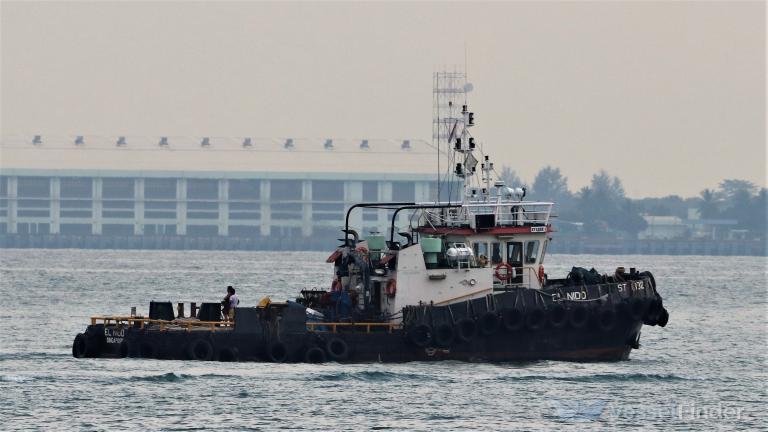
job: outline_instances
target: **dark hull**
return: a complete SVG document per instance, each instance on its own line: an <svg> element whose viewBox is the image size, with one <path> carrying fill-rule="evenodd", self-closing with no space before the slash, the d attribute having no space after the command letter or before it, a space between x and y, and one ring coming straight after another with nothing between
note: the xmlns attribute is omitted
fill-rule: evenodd
<svg viewBox="0 0 768 432"><path fill-rule="evenodd" d="M300 306L272 312L253 308L238 308L234 327L184 329L170 324L164 326L90 325L84 335L79 335L72 348L75 357L124 357L232 361L309 362L395 362L448 360L500 362L546 360L585 361L617 361L627 359L632 349L638 347L642 324L665 326L668 316L650 278L627 284L602 284L586 286L558 286L545 290L516 289L449 306L420 305L403 309L403 328L373 327L337 327L313 327L307 325L305 310Z"/></svg>
<svg viewBox="0 0 768 432"><path fill-rule="evenodd" d="M498 334L485 336L478 335L476 341L458 342L447 347L432 345L424 347L415 346L403 331L372 333L308 333L284 334L280 341L286 349L285 359L270 358L270 350L276 342L255 334L243 335L232 331L206 332L168 331L161 332L125 328L123 341L119 343L107 343L98 336L104 333L104 325L89 326L86 334L91 335L94 347L87 357L117 358L128 357L180 360L257 361L275 361L298 362L311 361L370 362L395 362L447 360L500 362L546 360L587 361L615 361L627 359L643 323L626 322L609 331L589 328L579 329L543 329L537 332L521 331L512 333L500 330ZM333 359L327 348L330 339L342 339L349 349L346 358ZM316 347L324 351L325 357L307 358L309 350Z"/></svg>

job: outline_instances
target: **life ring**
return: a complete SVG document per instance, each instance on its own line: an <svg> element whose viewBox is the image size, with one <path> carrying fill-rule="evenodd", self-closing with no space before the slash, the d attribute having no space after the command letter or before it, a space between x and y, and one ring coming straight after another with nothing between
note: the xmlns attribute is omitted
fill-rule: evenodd
<svg viewBox="0 0 768 432"><path fill-rule="evenodd" d="M443 347L449 347L453 342L455 338L455 331L452 325L447 323L443 323L436 326L433 337L436 345Z"/></svg>
<svg viewBox="0 0 768 432"><path fill-rule="evenodd" d="M463 342L469 342L473 340L477 332L477 323L473 319L469 318L461 318L456 324L457 333L457 337Z"/></svg>
<svg viewBox="0 0 768 432"><path fill-rule="evenodd" d="M349 347L346 341L338 337L334 337L327 342L325 346L330 358L335 361L343 361L349 358Z"/></svg>
<svg viewBox="0 0 768 432"><path fill-rule="evenodd" d="M502 281L507 281L517 276L514 267L504 261L496 266L494 274L496 278ZM506 269L505 274L501 274L500 271L502 268Z"/></svg>
<svg viewBox="0 0 768 432"><path fill-rule="evenodd" d="M391 298L396 296L397 287L396 286L396 280L394 279L390 279L387 284L386 288L386 292L387 296Z"/></svg>

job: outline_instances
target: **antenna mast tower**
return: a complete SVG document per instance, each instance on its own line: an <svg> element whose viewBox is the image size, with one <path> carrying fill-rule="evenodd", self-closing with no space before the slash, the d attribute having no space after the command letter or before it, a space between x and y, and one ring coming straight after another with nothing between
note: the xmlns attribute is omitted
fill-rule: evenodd
<svg viewBox="0 0 768 432"><path fill-rule="evenodd" d="M474 114L467 111L467 93L473 88L467 81L465 72L454 71L452 72L444 71L435 73L433 79L433 143L438 149L438 193L437 200L440 201L446 189L449 202L453 197L453 178L463 179L464 189L461 193L461 200L465 199L468 186L478 161L472 154L475 147L474 138L469 136L468 129L474 125ZM448 164L445 168L445 175L441 176L440 157L443 150L448 157Z"/></svg>

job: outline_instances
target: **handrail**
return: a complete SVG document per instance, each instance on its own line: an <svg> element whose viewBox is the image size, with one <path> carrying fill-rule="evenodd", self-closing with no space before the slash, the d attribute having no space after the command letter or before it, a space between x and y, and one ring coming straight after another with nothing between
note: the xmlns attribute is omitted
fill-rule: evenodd
<svg viewBox="0 0 768 432"><path fill-rule="evenodd" d="M541 288L541 282L539 279L538 274L536 270L533 266L522 266L518 267L512 267L516 273L516 277L522 277L523 282L519 283L511 283L509 280L505 281L500 281L494 277L494 286L498 283L504 286L523 286L527 285L527 288L532 288L537 289ZM533 283L534 280L538 282L538 287L532 285L537 285ZM499 264L496 264L491 266L494 267ZM526 275L528 280L526 285Z"/></svg>
<svg viewBox="0 0 768 432"><path fill-rule="evenodd" d="M140 317L120 316L95 316L91 318L91 325L95 325L100 321L107 325L120 325L122 324L133 325L138 322L142 329L148 325L155 324L159 325L159 331L165 331L170 326L182 327L189 331L194 327L208 327L211 331L222 330L223 328L234 327L234 323L230 321L221 321L167 320L152 319ZM339 323L317 322L307 322L306 325L313 331L319 331L314 328L319 326L331 328L333 333L337 333L337 327L361 327L366 329L366 333L370 333L372 327L387 327L390 333L395 328L399 327L400 323Z"/></svg>
<svg viewBox="0 0 768 432"><path fill-rule="evenodd" d="M366 333L371 333L371 327L388 327L389 333L395 328L401 327L399 323L340 323L318 322L307 322L306 324L309 330L315 332L321 332L315 328L318 327L331 327L331 333L337 333L337 327L366 327Z"/></svg>
<svg viewBox="0 0 768 432"><path fill-rule="evenodd" d="M370 208L385 207L406 205L406 206L416 204L413 202L384 202L380 203L359 203L352 205L346 212L344 234L345 232L345 246L347 243L347 234L349 231L349 224L350 216L353 210L357 208Z"/></svg>
<svg viewBox="0 0 768 432"><path fill-rule="evenodd" d="M396 221L398 213L403 210L413 209L414 210L425 209L423 210L434 209L448 209L457 208L461 207L461 204L421 204L417 205L408 205L400 207L393 212L391 223L390 242L394 242L395 226Z"/></svg>
<svg viewBox="0 0 768 432"><path fill-rule="evenodd" d="M543 225L544 226L548 225L554 203L547 202L511 201L497 201L495 202L472 202L459 205L459 211L450 212L442 211L436 212L427 210L428 217L436 221L442 221L446 223L469 223L473 215L492 214L496 217L496 226L504 226L510 224L521 226L525 224ZM514 212L509 213L502 210L511 207L515 208Z"/></svg>
<svg viewBox="0 0 768 432"><path fill-rule="evenodd" d="M96 325L97 321L102 321L105 325L119 325L123 324L132 325L139 323L139 327L143 329L148 325L157 324L160 331L165 331L170 326L181 327L186 329L186 331L191 331L192 327L205 327L213 331L220 330L227 328L234 327L234 322L228 321L208 321L186 320L162 320L139 317L121 316L95 316L91 318L91 325Z"/></svg>

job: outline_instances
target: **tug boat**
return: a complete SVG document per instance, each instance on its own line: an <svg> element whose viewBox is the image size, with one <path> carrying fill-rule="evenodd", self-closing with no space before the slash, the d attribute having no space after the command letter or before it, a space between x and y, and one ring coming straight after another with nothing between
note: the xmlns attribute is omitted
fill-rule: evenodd
<svg viewBox="0 0 768 432"><path fill-rule="evenodd" d="M347 210L342 242L326 260L334 268L329 290L303 290L295 301L274 302L265 297L257 306L235 308L234 320L224 320L219 303L192 304L189 318L184 316L184 304L179 304L176 315L170 302L150 302L149 316L92 316L90 325L74 339L72 350L74 357L140 358L239 361L295 362L394 362L449 360L497 362L547 360L582 361L616 361L628 359L632 349L638 349L642 325L665 326L669 318L651 272L620 267L610 275L575 267L564 278L550 278L543 265L548 244L552 239L552 202L525 201L526 191L494 180L494 167L488 155L475 158L476 145L469 133L475 119L465 103L454 118L449 139L453 178L460 179L461 199L439 202L384 202L355 204ZM351 214L367 209L387 209L392 215L388 236L374 233L363 239L350 225ZM395 225L407 218L408 228L399 232Z"/></svg>

